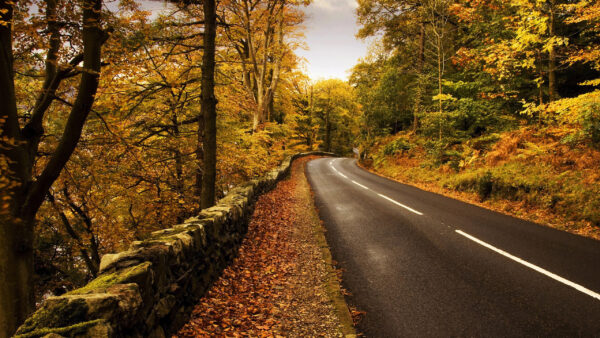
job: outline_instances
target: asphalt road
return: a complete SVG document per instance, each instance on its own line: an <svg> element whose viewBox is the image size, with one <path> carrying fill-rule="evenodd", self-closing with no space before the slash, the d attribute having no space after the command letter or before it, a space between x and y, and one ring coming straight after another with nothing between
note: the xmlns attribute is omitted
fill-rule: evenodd
<svg viewBox="0 0 600 338"><path fill-rule="evenodd" d="M309 162L305 170L315 194L316 204L327 230L327 236L334 258L344 270L343 286L353 294L347 300L367 313L357 328L368 337L493 336L600 336L600 242L524 221L379 177L358 167L353 159L322 158Z"/></svg>

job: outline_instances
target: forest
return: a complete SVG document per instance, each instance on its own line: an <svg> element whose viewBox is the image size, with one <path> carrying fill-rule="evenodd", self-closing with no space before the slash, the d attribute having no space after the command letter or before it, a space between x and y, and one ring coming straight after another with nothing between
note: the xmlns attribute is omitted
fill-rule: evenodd
<svg viewBox="0 0 600 338"><path fill-rule="evenodd" d="M596 238L600 235L600 5L598 1L524 0L507 1L491 0L358 0L356 15L360 29L357 38L373 39L368 54L351 69L349 79L310 79L302 70L303 61L295 52L305 46L303 33L307 0L239 0L173 1L159 14L144 9L144 1L60 0L1 0L0 5L0 282L0 307L7 319L0 329L9 333L47 296L61 294L85 284L98 273L101 255L119 250L157 230L172 226L212 205L236 185L264 174L288 155L309 150L322 150L352 157L352 148L360 150L361 165L388 177L488 205L493 208Z"/></svg>

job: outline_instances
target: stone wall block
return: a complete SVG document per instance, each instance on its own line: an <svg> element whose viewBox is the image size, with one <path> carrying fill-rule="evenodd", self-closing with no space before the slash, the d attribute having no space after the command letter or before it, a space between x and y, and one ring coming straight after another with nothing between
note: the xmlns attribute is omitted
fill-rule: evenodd
<svg viewBox="0 0 600 338"><path fill-rule="evenodd" d="M177 302L176 298L172 295L167 295L159 300L156 305L155 308L156 318L161 319L167 316L174 308Z"/></svg>
<svg viewBox="0 0 600 338"><path fill-rule="evenodd" d="M99 271L100 275L101 274L108 271L120 269L136 265L146 260L141 250L137 249L138 250L129 250L113 254L106 254L102 256Z"/></svg>
<svg viewBox="0 0 600 338"><path fill-rule="evenodd" d="M117 303L119 311L116 316L110 319L123 328L130 328L135 326L135 324L141 321L142 314L140 310L143 305L143 300L141 295L139 286L133 282L128 284L119 284L112 286L107 289L107 293L116 296L118 303Z"/></svg>

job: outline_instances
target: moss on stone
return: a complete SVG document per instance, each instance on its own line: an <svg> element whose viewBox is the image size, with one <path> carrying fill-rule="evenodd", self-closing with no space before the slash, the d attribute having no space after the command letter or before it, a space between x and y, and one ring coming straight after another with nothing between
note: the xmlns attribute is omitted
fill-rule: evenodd
<svg viewBox="0 0 600 338"><path fill-rule="evenodd" d="M98 324L102 322L102 319L90 320L92 321L83 322L68 326L62 327L47 328L43 328L37 329L27 333L14 335L14 338L27 338L42 337L52 333L62 335L67 333L69 337L81 334L85 334L89 328Z"/></svg>
<svg viewBox="0 0 600 338"><path fill-rule="evenodd" d="M22 326L18 329L17 334L25 334L45 328L54 328L68 326L74 323L80 322L85 320L87 314L88 306L84 299L78 299L70 300L66 298L55 298L48 301L30 317L24 322Z"/></svg>
<svg viewBox="0 0 600 338"><path fill-rule="evenodd" d="M103 274L81 288L69 292L67 295L78 295L96 292L104 292L109 287L114 285L128 282L132 277L144 272L153 263L149 262L146 262L121 270L111 273Z"/></svg>

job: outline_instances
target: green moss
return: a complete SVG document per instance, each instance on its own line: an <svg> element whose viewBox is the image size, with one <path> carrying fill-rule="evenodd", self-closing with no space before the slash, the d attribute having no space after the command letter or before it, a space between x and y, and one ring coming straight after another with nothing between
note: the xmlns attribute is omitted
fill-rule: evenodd
<svg viewBox="0 0 600 338"><path fill-rule="evenodd" d="M32 331L27 333L14 335L14 338L27 338L42 337L48 334L53 333L61 335L66 334L70 336L86 333L87 329L98 324L104 320L100 319L97 319L90 321L84 322L64 327L52 328L43 328Z"/></svg>
<svg viewBox="0 0 600 338"><path fill-rule="evenodd" d="M24 322L17 332L17 334L27 334L45 328L54 328L68 326L74 323L85 321L87 315L88 307L84 299L77 299L71 300L64 298L62 299L57 299L46 303Z"/></svg>
<svg viewBox="0 0 600 338"><path fill-rule="evenodd" d="M123 270L108 274L101 275L83 287L67 293L67 295L77 295L91 293L94 291L102 292L113 285L130 282L132 278L146 271L152 263L150 262L145 262L138 265Z"/></svg>

